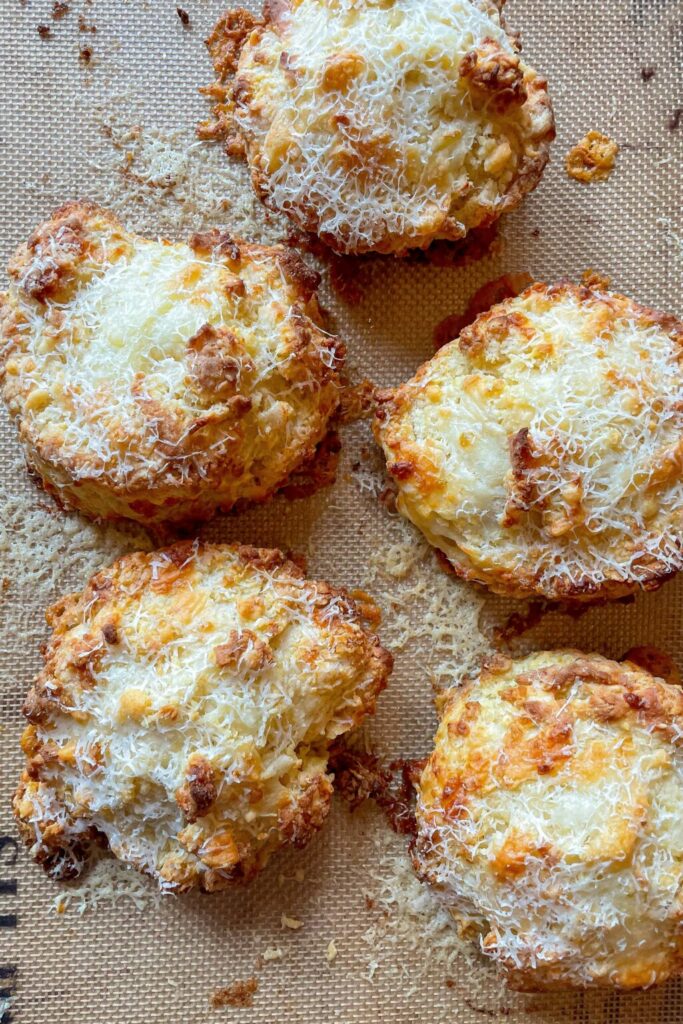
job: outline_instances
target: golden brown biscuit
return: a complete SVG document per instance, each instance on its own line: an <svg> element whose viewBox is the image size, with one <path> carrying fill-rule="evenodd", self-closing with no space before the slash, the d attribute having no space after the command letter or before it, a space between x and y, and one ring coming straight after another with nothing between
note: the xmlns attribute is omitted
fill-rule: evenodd
<svg viewBox="0 0 683 1024"><path fill-rule="evenodd" d="M88 203L70 203L60 209L20 247L9 266L11 283L1 311L2 393L17 423L28 461L61 503L104 518L128 517L146 522L203 518L241 502L265 500L316 454L338 405L343 347L321 329L315 289L319 280L290 249L247 244L215 231L193 236L189 245L146 239L126 231L112 214Z"/></svg>
<svg viewBox="0 0 683 1024"><path fill-rule="evenodd" d="M628 662L620 663L574 651L541 652L514 662L499 656L473 681L444 695L436 741L418 786L418 831L413 860L418 873L441 893L461 928L502 968L511 987L529 990L582 986L647 987L683 972L683 833L680 810L683 800L683 691Z"/></svg>
<svg viewBox="0 0 683 1024"><path fill-rule="evenodd" d="M411 247L425 247L435 240L461 240L470 229L491 224L500 214L515 207L539 182L554 134L554 121L545 80L519 58L517 41L504 29L498 4L483 0L276 0L269 0L260 19L239 8L221 17L208 41L218 80L206 90L214 101L214 120L199 130L206 137L225 137L230 154L246 154L256 192L270 206L288 215L300 228L316 233L335 250L346 253L379 252L401 254Z"/></svg>
<svg viewBox="0 0 683 1024"><path fill-rule="evenodd" d="M184 542L163 550L129 555L93 576L85 590L56 603L47 614L52 630L43 667L23 707L29 722L22 743L28 761L14 800L15 815L32 855L55 878L73 877L82 870L92 843L104 841L116 857L155 877L163 890L182 891L197 887L210 892L253 877L278 846L304 846L328 815L332 786L327 764L329 743L370 714L391 670L391 658L366 627L378 623L378 610L364 594L356 599L323 583L306 581L300 568L275 550Z"/></svg>
<svg viewBox="0 0 683 1024"><path fill-rule="evenodd" d="M486 584L497 593L577 601L619 597L639 588L655 588L683 565L683 393L681 369L683 323L597 286L591 288L563 284L537 284L486 312L428 361L406 385L381 394L375 430L398 488L398 507L447 558L458 576Z"/></svg>

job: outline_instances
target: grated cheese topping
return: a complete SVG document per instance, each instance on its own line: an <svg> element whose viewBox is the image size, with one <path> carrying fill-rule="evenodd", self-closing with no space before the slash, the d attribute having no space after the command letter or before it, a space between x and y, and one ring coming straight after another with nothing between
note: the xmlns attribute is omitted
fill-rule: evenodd
<svg viewBox="0 0 683 1024"><path fill-rule="evenodd" d="M78 875L97 836L104 836L114 856L155 877L164 890L181 891L196 886L212 891L254 876L278 845L303 846L325 819L333 790L326 770L328 744L370 713L390 671L391 659L365 627L364 615L376 616L372 604L357 605L343 592L308 580L277 551L193 543L126 557L93 577L85 591L58 602L48 614L53 631L46 653L46 665L24 705L30 722L22 742L29 762L13 804L23 835L37 860L56 878Z"/></svg>
<svg viewBox="0 0 683 1024"><path fill-rule="evenodd" d="M227 103L231 149L245 147L255 187L267 203L342 252L403 252L410 247L424 247L436 238L456 239L515 205L538 183L555 127L544 80L518 58L515 44L503 27L497 6L484 0L381 0L297 0L266 11L265 21L247 31ZM226 53L234 44L236 12L230 12L216 27L213 41L217 70L225 76ZM226 36L225 48L219 44L222 30Z"/></svg>
<svg viewBox="0 0 683 1024"><path fill-rule="evenodd" d="M683 565L681 538L683 499L683 382L680 363L683 326L673 317L642 307L622 296L565 285L536 285L517 297L493 307L420 369L413 381L385 395L376 429L399 489L398 507L451 562L457 573L504 593L578 599L617 596L640 586L652 588Z"/></svg>
<svg viewBox="0 0 683 1024"><path fill-rule="evenodd" d="M629 663L617 664L599 656L561 651L537 653L515 662L498 657L473 682L445 694L435 745L418 787L416 867L452 911L462 931L503 968L512 987L549 988L571 985L587 986L646 987L681 972L680 894L683 883L683 837L679 809L683 793L683 692Z"/></svg>
<svg viewBox="0 0 683 1024"><path fill-rule="evenodd" d="M150 240L126 232L112 215L90 205L70 204L39 228L10 264L11 286L5 301L1 327L3 395L16 419L29 460L61 501L102 517L126 516L144 521L202 516L240 500L262 500L315 452L337 407L342 351L335 339L321 331L314 292L316 277L287 250L239 243L216 232L193 237L191 245Z"/></svg>

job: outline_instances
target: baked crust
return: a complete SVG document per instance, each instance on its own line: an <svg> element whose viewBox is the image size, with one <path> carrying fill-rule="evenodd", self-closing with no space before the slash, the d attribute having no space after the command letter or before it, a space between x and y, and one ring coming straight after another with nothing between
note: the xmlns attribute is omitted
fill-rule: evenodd
<svg viewBox="0 0 683 1024"><path fill-rule="evenodd" d="M292 250L244 243L216 230L193 236L188 245L148 240L126 231L114 215L89 203L71 202L59 209L21 246L9 264L10 288L2 303L0 325L2 394L17 423L29 463L60 503L103 518L129 517L146 523L204 518L241 502L262 501L284 485L295 471L310 464L338 407L343 346L323 331L315 291L319 279Z"/></svg>
<svg viewBox="0 0 683 1024"><path fill-rule="evenodd" d="M367 626L377 622L377 609L365 594L355 600L344 591L306 580L302 569L278 551L235 545L204 545L181 542L163 550L128 555L94 576L83 592L63 598L46 613L53 631L45 650L45 665L23 705L29 724L21 741L28 762L12 804L21 832L34 857L53 878L72 878L82 870L93 842L105 843L114 855L156 878L162 889L214 891L254 877L275 849L287 844L302 848L322 824L329 810L333 782L327 767L329 743L370 715L391 671L391 658Z"/></svg>
<svg viewBox="0 0 683 1024"><path fill-rule="evenodd" d="M400 388L380 393L375 430L398 490L398 508L445 554L456 574L500 593L520 597L539 595L553 600L589 601L620 597L639 589L655 589L681 568L683 525L683 392L681 370L683 323L596 285L590 288L563 282L555 285L535 284L516 297L495 305L421 367L414 378Z"/></svg>
<svg viewBox="0 0 683 1024"><path fill-rule="evenodd" d="M502 969L511 987L529 991L577 986L640 988L660 983L683 972L683 844L679 818L683 787L680 771L680 741L683 736L683 691L629 662L617 663L597 655L568 650L537 653L514 662L498 656L464 687L445 692L434 750L419 781L414 865L419 874L439 891L460 925Z"/></svg>
<svg viewBox="0 0 683 1024"><path fill-rule="evenodd" d="M515 208L540 180L554 134L554 120L545 80L519 58L517 38L506 32L499 5L482 0L400 0L327 3L323 0L282 0L266 3L261 19L242 9L230 10L219 20L207 42L218 78L205 91L213 102L213 119L199 128L203 138L224 138L229 154L247 157L256 194L268 205L288 215L301 228L317 234L334 249L344 253L375 252L401 254L434 241L462 239L471 228L489 225L502 213Z"/></svg>

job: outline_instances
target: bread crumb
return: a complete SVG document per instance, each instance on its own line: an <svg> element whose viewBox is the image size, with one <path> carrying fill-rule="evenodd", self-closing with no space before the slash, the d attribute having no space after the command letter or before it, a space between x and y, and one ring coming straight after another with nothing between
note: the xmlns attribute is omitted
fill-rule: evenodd
<svg viewBox="0 0 683 1024"><path fill-rule="evenodd" d="M258 980L255 976L245 980L237 980L226 986L216 988L211 995L209 1001L212 1008L217 1009L228 1006L240 1008L247 1008L253 1006L253 998L258 988Z"/></svg>
<svg viewBox="0 0 683 1024"><path fill-rule="evenodd" d="M282 914L281 917L281 925L283 928L287 928L291 930L297 930L301 928L303 924L301 920Z"/></svg>
<svg viewBox="0 0 683 1024"><path fill-rule="evenodd" d="M184 28L188 29L191 28L191 20L189 15L187 11L181 7L177 6L176 9L177 14Z"/></svg>
<svg viewBox="0 0 683 1024"><path fill-rule="evenodd" d="M269 962L282 959L283 953L279 947L267 947L261 955L263 962Z"/></svg>
<svg viewBox="0 0 683 1024"><path fill-rule="evenodd" d="M336 959L337 953L337 949L333 938L328 944L326 952L326 956L328 963L332 963Z"/></svg>
<svg viewBox="0 0 683 1024"><path fill-rule="evenodd" d="M613 170L619 149L618 144L608 136L595 130L590 130L582 140L575 145L566 157L566 170L569 177L584 183L606 180Z"/></svg>

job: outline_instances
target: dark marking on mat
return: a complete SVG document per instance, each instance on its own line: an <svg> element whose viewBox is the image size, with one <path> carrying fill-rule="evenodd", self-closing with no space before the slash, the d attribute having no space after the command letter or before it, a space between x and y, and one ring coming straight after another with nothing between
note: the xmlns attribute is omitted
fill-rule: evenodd
<svg viewBox="0 0 683 1024"><path fill-rule="evenodd" d="M11 1024L12 1016L11 1002L14 996L15 990L17 971L17 966L13 964L0 965L0 1024Z"/></svg>

